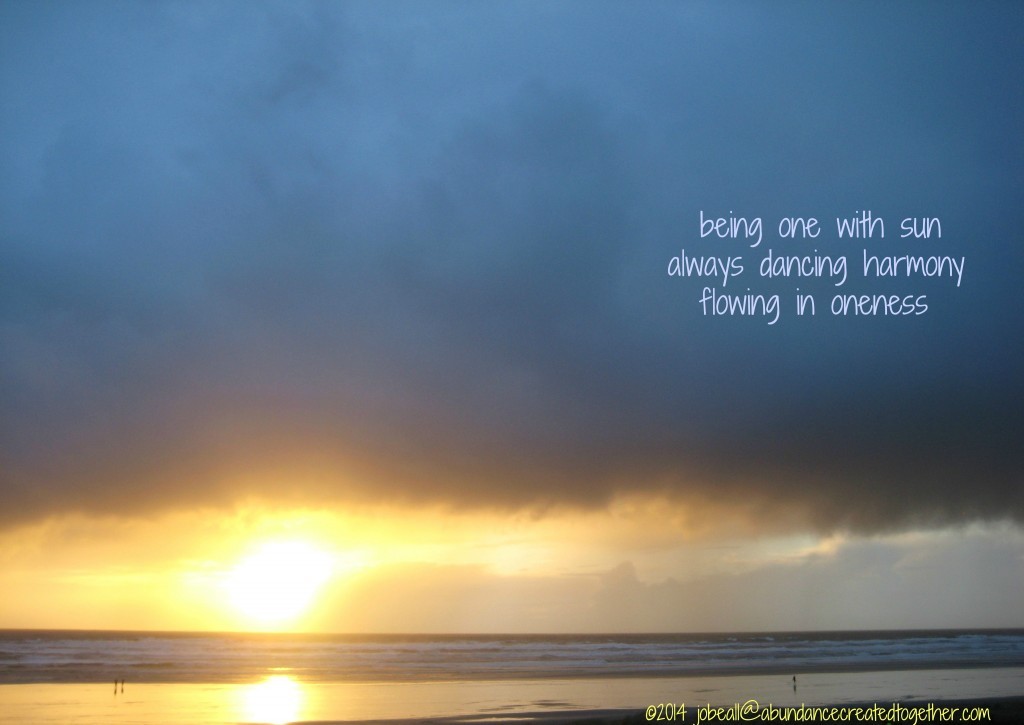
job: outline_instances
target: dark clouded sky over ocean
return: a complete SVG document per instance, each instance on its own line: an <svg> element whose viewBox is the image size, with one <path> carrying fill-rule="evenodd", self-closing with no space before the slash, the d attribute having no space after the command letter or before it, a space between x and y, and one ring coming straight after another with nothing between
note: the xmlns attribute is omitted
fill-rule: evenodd
<svg viewBox="0 0 1024 725"><path fill-rule="evenodd" d="M380 504L495 511L601 510L625 494L661 497L693 520L728 516L757 531L874 534L1024 518L1024 307L1020 298L1024 264L1024 11L1011 2L827 3L55 3L3 2L0 13L0 525L11 527L68 515L153 516L184 509L226 509L248 500L306 508ZM862 249L873 255L946 255L965 260L961 284L946 277L863 278ZM770 247L775 254L848 255L850 279L763 279L756 270ZM880 293L927 296L925 315L834 316L828 306L834 294ZM705 285L727 294L779 293L780 317L704 315L699 299ZM744 275L727 281L670 277L669 261L681 254L743 257ZM764 218L763 242L700 236L701 216ZM885 219L885 238L838 240L834 220L866 210ZM779 240L775 225L781 216L817 217L825 230L817 240ZM942 238L899 239L902 218L940 218ZM817 315L797 317L796 289L816 295Z"/></svg>

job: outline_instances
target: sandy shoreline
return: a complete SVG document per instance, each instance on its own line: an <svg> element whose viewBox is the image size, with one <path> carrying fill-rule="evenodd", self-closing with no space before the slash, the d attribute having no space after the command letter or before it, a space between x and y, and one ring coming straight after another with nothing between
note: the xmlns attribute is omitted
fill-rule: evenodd
<svg viewBox="0 0 1024 725"><path fill-rule="evenodd" d="M885 672L913 672L993 669L992 663L980 660L976 662L954 663L861 663L816 665L813 670L783 666L769 666L689 669L685 668L659 668L641 671L605 671L564 669L556 672L530 672L527 677L525 673L513 671L498 672L460 673L458 680L470 682L520 681L526 679L535 681L582 680L612 680L762 676L779 676L828 675ZM155 671L109 668L109 670L83 677L56 679L31 672L6 672L0 675L0 685L49 684L103 684L115 679L124 679L135 684L213 684L236 685L252 683L254 679L253 673L212 680L208 678L176 677ZM403 677L347 677L344 681L356 684L404 684L410 681ZM425 684L451 682L453 678L427 675L417 678L416 682ZM328 684L337 682L337 678L322 678L310 677L304 673L303 681L310 684ZM999 664L999 668L1024 667L1024 661ZM273 673L262 670L258 673L261 678Z"/></svg>
<svg viewBox="0 0 1024 725"><path fill-rule="evenodd" d="M548 725L593 723L601 725L698 722L697 710L710 703L715 709L755 700L764 708L838 707L849 708L897 703L903 707L989 707L991 718L980 722L1024 722L1023 668L979 669L801 675L796 683L786 676L670 678L645 680L640 678L427 683L304 683L282 675L246 685L214 684L127 683L115 693L110 684L48 684L0 685L0 713L24 725L61 725L102 722L112 725L181 725L283 724L326 725L385 723L392 725ZM686 718L679 717L662 703L686 703ZM799 721L791 713L788 721L819 722L803 712ZM720 715L715 722L743 721L737 716ZM661 711L648 720L647 710L660 707ZM886 722L877 713L865 722ZM833 717L831 722L856 721ZM905 716L895 722L914 722ZM765 722L756 714L751 722ZM771 722L787 722L777 715ZM945 722L967 722L966 717Z"/></svg>
<svg viewBox="0 0 1024 725"><path fill-rule="evenodd" d="M603 710L589 710L516 713L507 715L487 714L454 717L396 720L324 721L304 721L290 725L646 725L659 720L649 719L643 709L607 709ZM1024 695L1020 696L982 699L939 701L912 701L896 703L907 710L925 708L931 705L936 708L989 709L990 719L980 718L978 722L1007 723L1024 723ZM686 718L659 721L663 723L697 723L697 707L686 706ZM809 719L798 721L805 723L865 722L880 722L866 719L858 720ZM847 704L835 707L842 708L870 707L877 703L862 703L857 705ZM974 718L966 720L960 716L945 722L975 722ZM876 704L887 710L894 703L887 702ZM944 722L936 715L931 722ZM750 722L764 722L755 716ZM919 723L930 722L925 718L920 718ZM915 722L910 718L903 721L909 723Z"/></svg>

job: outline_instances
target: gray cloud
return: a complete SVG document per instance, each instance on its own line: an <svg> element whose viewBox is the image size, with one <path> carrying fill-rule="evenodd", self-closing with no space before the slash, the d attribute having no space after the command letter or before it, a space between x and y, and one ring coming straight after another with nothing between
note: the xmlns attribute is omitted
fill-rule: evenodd
<svg viewBox="0 0 1024 725"><path fill-rule="evenodd" d="M353 579L325 596L317 615L325 628L365 631L478 632L546 632L789 631L898 628L1003 627L1014 625L1022 600L1017 583L1024 567L1020 537L999 528L985 532L958 531L954 536L929 535L919 539L856 539L843 542L830 554L810 554L786 562L768 561L741 572L644 581L629 561L599 574L555 574L543 576L499 576L478 567L407 565L382 567ZM953 589L949 585L950 571L956 572L961 585ZM415 613L404 611L401 602L417 601Z"/></svg>
<svg viewBox="0 0 1024 725"><path fill-rule="evenodd" d="M794 4L771 16L739 3L716 8L553 4L537 17L521 8L458 4L383 14L372 4L248 7L8 6L2 10L0 142L0 489L6 522L70 510L136 512L262 497L315 504L353 498L484 506L602 505L619 491L651 491L724 508L741 500L746 516L795 511L807 527L875 529L973 519L1024 518L1021 450L1013 435L1024 427L1019 250L1021 141L1019 13L995 4L967 16L956 6L921 5L864 14ZM697 213L837 216L867 205L887 217L940 215L946 234L928 248L968 257L965 285L892 281L877 288L928 294L932 311L917 319L794 319L787 309L780 323L703 317L696 302L702 283L666 277L667 260L682 248L760 259L762 251L697 238ZM744 276L739 283L792 294L792 286ZM828 284L800 285L827 301ZM890 238L871 249L906 248Z"/></svg>

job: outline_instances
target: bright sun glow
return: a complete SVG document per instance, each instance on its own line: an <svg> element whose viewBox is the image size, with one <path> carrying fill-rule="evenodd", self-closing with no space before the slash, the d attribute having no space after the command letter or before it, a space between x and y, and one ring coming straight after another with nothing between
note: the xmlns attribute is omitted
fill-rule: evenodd
<svg viewBox="0 0 1024 725"><path fill-rule="evenodd" d="M242 690L241 708L243 712L243 721L250 722L268 723L272 725L282 725L300 719L303 701L303 694L300 685L290 677L278 675L270 677L257 684L245 686Z"/></svg>
<svg viewBox="0 0 1024 725"><path fill-rule="evenodd" d="M333 574L333 563L330 555L310 543L301 541L276 541L263 544L241 561L226 577L225 586L233 605L253 625L265 628L270 628L291 623L308 609L317 593Z"/></svg>

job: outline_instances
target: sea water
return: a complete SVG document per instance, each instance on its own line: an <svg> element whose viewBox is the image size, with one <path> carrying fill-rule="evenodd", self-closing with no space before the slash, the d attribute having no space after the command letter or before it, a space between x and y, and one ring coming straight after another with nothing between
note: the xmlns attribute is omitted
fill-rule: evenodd
<svg viewBox="0 0 1024 725"><path fill-rule="evenodd" d="M524 713L604 709L640 709L663 702L726 705L751 699L780 706L794 705L982 699L1021 694L1024 677L1024 630L970 631L558 636L319 635L32 631L0 631L0 684L0 721L35 723L230 723L410 719L472 715L519 716ZM123 692L112 683L125 679Z"/></svg>
<svg viewBox="0 0 1024 725"><path fill-rule="evenodd" d="M0 683L101 682L125 679L135 682L191 682L224 683L250 682L268 675L286 673L308 682L494 679L783 673L834 671L1024 666L1024 630L947 631L617 635L386 635L250 634L0 630Z"/></svg>

